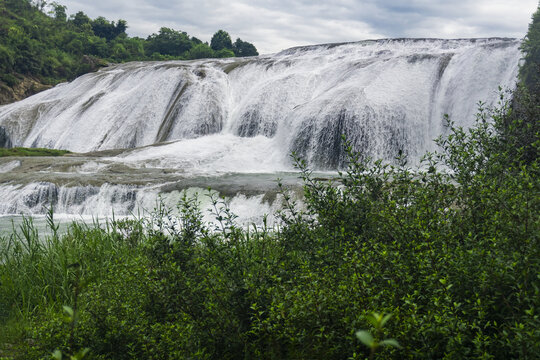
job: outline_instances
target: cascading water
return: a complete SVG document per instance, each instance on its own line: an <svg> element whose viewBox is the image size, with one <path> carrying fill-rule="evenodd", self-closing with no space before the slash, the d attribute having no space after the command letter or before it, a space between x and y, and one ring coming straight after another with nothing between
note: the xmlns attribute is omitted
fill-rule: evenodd
<svg viewBox="0 0 540 360"><path fill-rule="evenodd" d="M237 176L233 185L241 192L249 187L250 195L265 193L268 187L254 185L252 181L266 183L278 173L291 171L290 153L294 151L318 170L335 170L345 163L342 135L346 136L356 150L367 156L392 160L401 150L414 162L427 150L433 150L433 139L445 132L443 114L448 114L458 125L469 126L473 122L478 100L492 105L498 98L498 87L509 88L514 86L520 58L520 40L495 38L454 40L420 39L381 40L293 48L274 55L234 59L133 63L111 66L13 104L0 107L0 146L44 147L66 149L77 152L104 152L65 159L56 164L44 160L14 159L0 161L0 213L39 212L42 205L52 201L66 213L116 212L126 213L134 209L136 200L154 198L158 192L177 190L191 186L218 185L225 176Z"/></svg>

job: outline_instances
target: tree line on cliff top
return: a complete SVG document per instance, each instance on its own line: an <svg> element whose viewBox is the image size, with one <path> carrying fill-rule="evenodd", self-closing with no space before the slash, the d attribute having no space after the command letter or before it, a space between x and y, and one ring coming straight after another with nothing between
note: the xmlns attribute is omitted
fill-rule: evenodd
<svg viewBox="0 0 540 360"><path fill-rule="evenodd" d="M103 17L92 19L81 11L68 17L67 7L56 2L48 3L42 0L0 0L0 81L9 86L14 86L20 81L21 75L35 77L45 83L52 84L71 79L111 62L117 62L153 60L186 60L202 58L220 58L240 56L257 56L258 52L254 45L238 38L233 42L229 34L223 30L216 31L209 44L182 31L163 27L156 33L152 34L145 39L138 37L130 37L126 33L129 24L124 20L110 21Z"/></svg>

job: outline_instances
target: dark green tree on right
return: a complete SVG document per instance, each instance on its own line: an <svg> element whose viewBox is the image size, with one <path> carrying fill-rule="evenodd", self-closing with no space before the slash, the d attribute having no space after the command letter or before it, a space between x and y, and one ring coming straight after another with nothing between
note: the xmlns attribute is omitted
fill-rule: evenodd
<svg viewBox="0 0 540 360"><path fill-rule="evenodd" d="M519 82L517 87L513 94L511 110L505 118L504 124L504 128L501 134L509 146L511 156L527 164L532 164L538 157L538 145L540 141L540 96L540 4L532 17L532 21L529 26L528 32L521 46L525 61L521 66L519 72Z"/></svg>
<svg viewBox="0 0 540 360"><path fill-rule="evenodd" d="M523 52L525 61L523 65L520 69L520 79L527 88L531 94L540 95L540 6L532 17L532 21L529 26L528 32L522 44L521 49Z"/></svg>

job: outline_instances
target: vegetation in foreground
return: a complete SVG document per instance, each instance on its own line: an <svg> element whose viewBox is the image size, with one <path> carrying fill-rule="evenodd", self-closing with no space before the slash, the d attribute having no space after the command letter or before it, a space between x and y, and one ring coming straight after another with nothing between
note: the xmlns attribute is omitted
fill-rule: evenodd
<svg viewBox="0 0 540 360"><path fill-rule="evenodd" d="M71 152L67 150L60 150L44 148L33 148L15 147L13 148L0 148L0 157L17 156L62 156Z"/></svg>
<svg viewBox="0 0 540 360"><path fill-rule="evenodd" d="M350 164L336 182L315 181L302 161L297 161L305 183L305 210L299 210L285 190L280 228L240 228L224 202L214 198L216 225L202 223L197 199L184 197L179 204L178 215L160 207L151 218L90 226L75 223L61 236L49 213L51 235L40 238L29 219L10 236L0 239L0 340L1 356L25 359L38 359L61 354L96 359L250 359L362 359L366 358L535 359L540 352L540 182L538 158L526 155L539 150L538 132L533 142L521 147L516 130L529 112L510 112L505 101L497 111L480 110L476 126L466 131L449 123L449 136L438 140L441 152L427 155L420 168L412 170L403 159L395 166L369 161L350 151ZM538 115L538 106L528 109Z"/></svg>

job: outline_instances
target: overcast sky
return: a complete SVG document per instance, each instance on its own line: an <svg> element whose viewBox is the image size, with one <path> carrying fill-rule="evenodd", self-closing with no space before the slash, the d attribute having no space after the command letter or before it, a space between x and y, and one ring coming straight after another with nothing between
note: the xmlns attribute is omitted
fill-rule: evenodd
<svg viewBox="0 0 540 360"><path fill-rule="evenodd" d="M128 23L128 34L145 38L152 33L157 33L160 27L170 27L209 42L213 33L220 29L228 31L233 41L239 37L254 44L261 53L273 53L292 46L371 39L401 37L433 37L448 38L481 37L524 37L532 15L538 5L539 0L302 0L129 0L56 0L67 7L67 14L73 14L82 10L92 18L103 16L110 20L125 19Z"/></svg>

